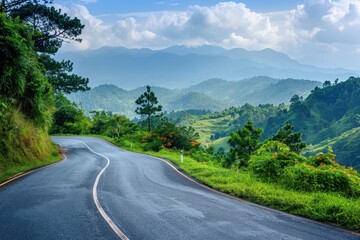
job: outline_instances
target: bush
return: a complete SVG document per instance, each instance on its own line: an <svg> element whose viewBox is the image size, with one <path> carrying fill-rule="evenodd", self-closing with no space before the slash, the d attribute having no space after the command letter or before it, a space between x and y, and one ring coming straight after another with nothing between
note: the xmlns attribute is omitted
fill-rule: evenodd
<svg viewBox="0 0 360 240"><path fill-rule="evenodd" d="M359 174L355 173L352 169L343 168L339 168L328 166L317 167L310 165L306 163L299 163L301 164L296 164L285 169L283 176L283 184L288 187L292 189L304 191L316 191L333 192L337 192L349 197L360 197L360 181Z"/></svg>
<svg viewBox="0 0 360 240"><path fill-rule="evenodd" d="M164 121L155 128L152 133L147 134L142 137L141 142L147 144L144 144L144 150L149 150L158 151L162 148L173 149L182 149L187 151L197 147L201 144L196 141L199 137L192 127L188 127L178 126L174 123Z"/></svg>
<svg viewBox="0 0 360 240"><path fill-rule="evenodd" d="M281 175L284 171L285 167L294 165L295 163L302 162L306 161L306 159L293 152L291 152L289 147L281 142L275 141L268 141L259 148L251 157L249 161L249 168L254 172L256 176L268 180L276 181Z"/></svg>

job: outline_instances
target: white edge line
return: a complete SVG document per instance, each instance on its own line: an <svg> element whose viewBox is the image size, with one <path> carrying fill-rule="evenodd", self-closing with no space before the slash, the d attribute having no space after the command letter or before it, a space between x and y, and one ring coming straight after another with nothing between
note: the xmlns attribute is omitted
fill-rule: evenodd
<svg viewBox="0 0 360 240"><path fill-rule="evenodd" d="M118 237L123 240L129 240L128 238L116 225L106 213L102 207L98 199L97 194L97 187L101 176L110 164L110 159L105 156L101 154L97 153L90 148L85 142L81 141L91 152L107 160L107 164L106 165L100 172L97 176L95 182L93 186L93 198L96 206L98 210L104 219L109 225Z"/></svg>
<svg viewBox="0 0 360 240"><path fill-rule="evenodd" d="M312 223L325 227L331 227L337 230L350 234L358 236L360 236L360 234L357 232L340 227L337 226L332 224L325 223L310 219L302 216L296 215L279 210L268 207L269 206L262 205L248 201L232 195L220 191L203 184L203 183L197 181L178 170L173 164L164 159L154 156L146 154L140 153L141 154L163 162L169 166L179 174L190 181L206 189L221 195L243 203L263 209L276 213L281 214L306 221Z"/></svg>

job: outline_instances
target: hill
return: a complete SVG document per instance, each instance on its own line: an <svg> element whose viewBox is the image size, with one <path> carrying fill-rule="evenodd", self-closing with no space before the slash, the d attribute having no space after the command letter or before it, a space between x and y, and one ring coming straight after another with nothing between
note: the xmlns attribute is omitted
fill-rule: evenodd
<svg viewBox="0 0 360 240"><path fill-rule="evenodd" d="M334 151L337 155L336 160L343 164L344 162L348 165L360 170L360 127L357 127L343 133L339 136L329 139L323 141L317 144L308 146L304 151L305 155L314 154L321 152L326 152L328 146L332 147Z"/></svg>
<svg viewBox="0 0 360 240"><path fill-rule="evenodd" d="M257 104L273 103L271 104L288 103L290 98L296 94L306 97L314 87L322 85L320 82L290 79L283 80L266 77L256 77L239 81L228 81L221 79L211 79L184 89L179 89L175 90L159 87L151 87L158 98L159 102L165 111L175 111L191 109L198 110L202 110L219 111L232 106L240 106L246 103ZM135 100L144 92L144 88L138 88L129 91L119 88L116 85L101 85L87 92L80 92L69 95L69 99L80 104L83 109L88 113L93 110L105 110L124 114L131 118L135 116L134 110L136 107Z"/></svg>
<svg viewBox="0 0 360 240"><path fill-rule="evenodd" d="M191 47L177 46L161 50L141 49L131 49L116 47L108 47L80 52L70 52L57 55L57 59L70 59L74 64L76 73L89 77L91 80L92 87L104 84L113 84L125 89L132 89L141 86L149 85L165 87L173 89L178 88L185 88L197 84L206 79L217 78L221 78L235 81L246 78L251 78L255 76L269 76L273 78L292 78L309 79L318 81L333 80L337 78L344 80L351 75L359 75L360 71L347 70L343 69L326 69L302 64L292 59L286 55L270 49L266 49L259 51L248 51L240 48L227 50L219 47L209 46Z"/></svg>
<svg viewBox="0 0 360 240"><path fill-rule="evenodd" d="M322 88L316 87L312 90L310 95L304 100L300 98L293 98L289 108L284 105L275 106L270 104L254 106L246 104L241 107L234 107L223 111L200 116L191 116L180 118L176 118L177 113L172 113L172 119L179 119L179 123L192 126L200 132L203 143L211 143L224 145L222 138L227 137L229 133L238 129L249 119L253 121L255 126L265 129L262 135L263 140L271 136L287 122L295 126L295 130L302 133L303 140L311 145L307 151L312 152L324 151L328 146L332 146L337 154L337 160L344 165L351 165L359 168L360 154L359 138L360 116L360 78L351 77L347 81L333 84L326 82Z"/></svg>

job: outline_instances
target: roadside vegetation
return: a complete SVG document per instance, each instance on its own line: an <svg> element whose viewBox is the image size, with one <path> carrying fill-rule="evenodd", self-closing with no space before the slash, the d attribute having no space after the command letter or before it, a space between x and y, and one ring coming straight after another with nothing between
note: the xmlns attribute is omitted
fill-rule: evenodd
<svg viewBox="0 0 360 240"><path fill-rule="evenodd" d="M13 175L33 168L49 164L61 160L57 147L52 143L48 133L52 123L54 107L54 98L57 94L88 90L88 79L72 74L72 63L68 61L57 62L52 57L59 49L64 41L72 40L81 41L76 37L81 34L83 26L77 18L73 19L60 11L48 5L51 1L15 0L17 1L1 1L0 6L0 57L1 61L0 68L0 182Z"/></svg>
<svg viewBox="0 0 360 240"><path fill-rule="evenodd" d="M291 213L340 226L357 231L360 231L360 176L355 168L342 166L336 162L336 155L330 147L323 151L305 156L300 154L306 145L300 132L296 132L293 125L287 122L268 138L261 139L263 129L258 127L249 119L239 129L228 136L229 152L222 149L215 149L212 145L206 146L201 145L200 136L191 125L183 126L170 121L164 114L156 114L157 102L152 102L152 112L137 111L140 115L140 120L135 123L124 116L102 111L93 111L90 117L78 113L79 109L77 105L62 98L63 103L71 110L65 112L60 119L68 119L59 125L54 125L52 129L53 133L84 134L95 134L121 147L133 151L153 155L172 161L187 173L207 185L220 191L254 202ZM180 155L183 149L185 162L180 162ZM149 131L149 112L151 116L151 131ZM139 109L146 107L143 103L139 103ZM146 91L151 96L151 90L149 86Z"/></svg>
<svg viewBox="0 0 360 240"><path fill-rule="evenodd" d="M92 111L88 117L78 105L68 100L64 94L88 90L88 79L72 74L72 63L68 61L57 62L52 57L66 40L81 41L78 37L84 27L77 18L73 19L46 4L50 1L18 0L20 1L2 1L0 7L0 52L2 61L0 67L0 182L13 174L60 160L56 147L51 142L49 134L94 134L108 139L116 145L134 151L150 154L171 160L189 174L205 184L226 193L271 207L299 215L360 231L360 174L347 163L358 165L358 156L350 155L357 158L346 161L348 167L343 166L336 161L336 156L332 148L324 149L314 145L319 151L310 152L305 156L300 154L306 146L304 140L314 144L329 138L338 138L334 147L343 146L339 142L346 142L352 146L359 143L357 138L351 137L360 123L360 78L350 78L345 82L332 84L327 81L322 88L316 87L305 100L296 95L292 97L290 106L259 105L257 108L247 104L239 108L231 108L223 112L205 115L199 118L207 118L211 131L202 130L202 134L197 133L196 115L189 116L179 113L163 114L154 92L147 86L146 91L135 101L138 106L135 112L141 116L135 123L126 117L105 111ZM225 137L228 147L215 149L211 143ZM182 125L171 119L175 117L189 122ZM208 145L200 144L207 134L210 135ZM184 153L186 161L180 162L180 152ZM345 147L342 152L349 152L349 147ZM48 31L55 28L60 31ZM346 130L350 137L346 137Z"/></svg>

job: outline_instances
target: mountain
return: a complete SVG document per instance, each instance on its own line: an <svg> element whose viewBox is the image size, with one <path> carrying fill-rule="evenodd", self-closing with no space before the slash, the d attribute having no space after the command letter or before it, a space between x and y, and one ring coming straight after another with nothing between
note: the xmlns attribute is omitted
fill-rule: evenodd
<svg viewBox="0 0 360 240"><path fill-rule="evenodd" d="M268 122L264 132L265 135L270 135L286 122L290 122L294 125L296 130L303 133L303 138L309 143L316 144L326 139L337 137L346 131L353 129L359 125L357 118L360 113L360 78L351 77L346 81L331 85L332 84L327 85L322 88L316 87L304 101L298 100L293 101L287 114L282 116L278 116L272 119Z"/></svg>
<svg viewBox="0 0 360 240"><path fill-rule="evenodd" d="M224 147L225 138L232 132L236 131L243 126L249 118L255 126L264 129L262 136L262 140L269 138L288 122L295 126L295 132L302 132L302 138L309 146L305 151L311 153L326 152L328 146L332 146L337 156L337 161L343 165L354 166L360 171L360 78L350 77L347 81L334 83L335 84L327 83L320 87L316 86L304 100L300 98L293 98L289 108L283 105L262 104L257 106L246 104L240 107L232 107L220 112L211 113L206 115L194 115L174 112L169 115L169 119L175 120L180 124L193 126L200 134L203 143L209 143L219 144L218 146ZM261 95L271 97L273 92L272 87L277 86L276 92L281 95L281 89L299 89L304 82L299 82L292 80L286 81L279 81L267 88L268 94L264 91Z"/></svg>
<svg viewBox="0 0 360 240"><path fill-rule="evenodd" d="M297 95L305 97L311 93L309 92L322 83L315 81L292 79L278 79L262 76L260 77L255 77L246 79L239 81L228 81L221 79L210 79L184 89L184 91L190 91L203 93L216 99L222 100L227 103L226 106L240 106L246 103L250 103L254 105L269 103L273 104L288 103L293 95Z"/></svg>
<svg viewBox="0 0 360 240"><path fill-rule="evenodd" d="M164 87L173 89L180 88L185 88L199 83L206 79L217 78L229 79L233 81L256 76L266 76L284 79L288 78L303 79L308 79L320 81L337 79L344 80L351 76L356 76L360 74L360 71L356 71L341 69L326 69L302 64L292 59L284 54L270 49L266 49L259 51L249 51L237 48L228 50L218 47L205 45L198 47L175 46L162 50L140 49L130 49L119 47L107 47L86 51L61 53L56 56L57 60L66 59L71 60L74 64L74 72L90 78L90 85L93 87L103 84L113 84L125 89L133 89L140 86L151 85Z"/></svg>
<svg viewBox="0 0 360 240"><path fill-rule="evenodd" d="M159 103L163 106L163 111L175 111L191 109L196 110L202 110L219 111L232 106L240 106L246 103L250 103L255 105L268 103L275 104L285 103L288 104L291 97L296 94L305 97L317 86L321 86L321 82L303 80L287 79L275 79L267 77L255 77L238 81L229 81L221 79L210 79L184 89L171 89L160 87L151 87L158 98ZM83 109L88 113L93 110L105 110L125 114L129 117L135 117L134 109L136 108L135 100L144 92L145 88L143 87L130 90L125 90L110 84L105 84L94 88L86 92L80 92L69 95L69 99L80 104Z"/></svg>

